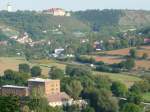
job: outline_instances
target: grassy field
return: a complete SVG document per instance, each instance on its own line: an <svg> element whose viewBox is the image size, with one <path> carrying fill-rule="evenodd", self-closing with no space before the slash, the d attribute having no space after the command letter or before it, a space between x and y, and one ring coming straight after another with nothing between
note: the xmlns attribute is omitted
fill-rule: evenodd
<svg viewBox="0 0 150 112"><path fill-rule="evenodd" d="M150 102L150 92L148 93L143 94L143 98L145 102Z"/></svg>
<svg viewBox="0 0 150 112"><path fill-rule="evenodd" d="M35 65L37 65L41 67L42 69L42 73L43 75L47 75L49 71L49 67L56 66L59 68L64 69L65 69L65 65L64 64L60 64L55 61L51 60L45 60L47 59L43 60L33 61L29 62L24 59L25 58L19 57L0 57L0 72L1 76L6 69L10 69L18 71L18 65L22 63L26 63L30 65L31 67Z"/></svg>
<svg viewBox="0 0 150 112"><path fill-rule="evenodd" d="M12 58L8 57L0 57L0 74L4 74L2 73L7 69L18 70L18 65L21 63L28 63L29 64L24 58L16 57L10 57Z"/></svg>
<svg viewBox="0 0 150 112"><path fill-rule="evenodd" d="M107 76L113 81L119 81L125 84L126 84L127 88L128 87L132 86L135 82L142 80L141 79L135 76L131 76L124 74L120 74L110 73L98 72L94 72L94 75L98 76L103 75Z"/></svg>
<svg viewBox="0 0 150 112"><path fill-rule="evenodd" d="M41 60L32 60L31 62L27 62L24 58L20 57L0 57L0 72L1 76L6 69L10 69L18 71L18 65L21 63L26 63L30 65L31 67L35 65L37 65L41 67L42 69L42 74L46 76L48 75L49 69L50 67L55 66L56 66L61 69L65 70L66 65L64 64L62 64L54 60L49 60L45 59ZM138 81L142 80L141 79L137 77L133 76L132 76L121 74L106 73L100 72L94 72L94 75L98 76L101 75L105 75L110 77L110 79L112 79L114 81L120 81L124 83L129 87L135 82Z"/></svg>

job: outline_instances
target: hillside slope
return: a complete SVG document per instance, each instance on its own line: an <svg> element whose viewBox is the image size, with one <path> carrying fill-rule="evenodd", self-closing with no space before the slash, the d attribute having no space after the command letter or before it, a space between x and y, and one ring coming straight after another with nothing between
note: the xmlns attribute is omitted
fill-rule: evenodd
<svg viewBox="0 0 150 112"><path fill-rule="evenodd" d="M75 17L82 21L86 22L90 24L93 30L99 30L104 27L111 27L111 26L119 28L122 30L134 28L138 28L150 25L150 11L136 10L110 10L107 9L103 10L92 10L80 11L74 12L74 17Z"/></svg>
<svg viewBox="0 0 150 112"><path fill-rule="evenodd" d="M147 26L150 26L150 11L146 11L138 10L139 11L133 10L126 10L122 11L123 13L124 14L120 17L119 24L121 26L123 26L127 28L135 28Z"/></svg>
<svg viewBox="0 0 150 112"><path fill-rule="evenodd" d="M73 33L76 32L87 32L91 30L96 31L101 31L110 36L115 32L126 31L130 29L132 30L150 26L150 11L134 10L110 10L106 9L108 10L92 10L82 11L72 12L72 16L70 17L62 17L54 16L36 12L26 11L19 11L11 13L5 11L1 11L0 14L0 29L6 36L10 36L19 35L20 33L27 32L29 35L33 40L37 40L45 38L54 37L53 32L56 33L65 34L61 36L64 37L73 37Z"/></svg>
<svg viewBox="0 0 150 112"><path fill-rule="evenodd" d="M3 11L1 12L0 13L0 24L1 22L0 26L8 26L15 30L19 32L27 32L31 38L35 40L48 37L51 35L52 31L53 31L59 28L63 33L70 32L70 33L76 31L84 31L84 32L89 30L89 29L88 25L85 24L79 20L75 19L77 18L67 17L53 17L55 16L40 13L27 11L19 11L11 13ZM0 29L4 29L6 28L2 28ZM61 27L61 28L59 27L60 25ZM47 33L44 33L45 32Z"/></svg>

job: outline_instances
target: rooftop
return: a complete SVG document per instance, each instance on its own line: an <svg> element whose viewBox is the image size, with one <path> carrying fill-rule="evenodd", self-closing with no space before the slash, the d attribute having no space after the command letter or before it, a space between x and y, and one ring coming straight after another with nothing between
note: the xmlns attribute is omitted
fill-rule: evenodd
<svg viewBox="0 0 150 112"><path fill-rule="evenodd" d="M29 87L19 86L9 85L5 85L1 87L4 88L16 88L23 89L27 89Z"/></svg>
<svg viewBox="0 0 150 112"><path fill-rule="evenodd" d="M60 81L58 80L54 80L48 79L36 78L32 78L27 81L32 82L43 82L56 81Z"/></svg>
<svg viewBox="0 0 150 112"><path fill-rule="evenodd" d="M31 78L33 79L29 79L28 81L37 82L44 82L49 79L36 78Z"/></svg>

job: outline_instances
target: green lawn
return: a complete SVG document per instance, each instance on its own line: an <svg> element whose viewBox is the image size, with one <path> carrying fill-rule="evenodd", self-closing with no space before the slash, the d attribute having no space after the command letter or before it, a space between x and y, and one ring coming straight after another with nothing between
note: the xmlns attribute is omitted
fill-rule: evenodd
<svg viewBox="0 0 150 112"><path fill-rule="evenodd" d="M150 102L150 92L143 94L143 98L145 102Z"/></svg>
<svg viewBox="0 0 150 112"><path fill-rule="evenodd" d="M133 83L137 82L135 81L140 81L141 79L135 76L131 76L124 74L110 73L98 72L94 72L94 75L98 75L96 76L103 75L107 76L113 81L119 81L125 84L126 84L127 87L129 87L133 85Z"/></svg>

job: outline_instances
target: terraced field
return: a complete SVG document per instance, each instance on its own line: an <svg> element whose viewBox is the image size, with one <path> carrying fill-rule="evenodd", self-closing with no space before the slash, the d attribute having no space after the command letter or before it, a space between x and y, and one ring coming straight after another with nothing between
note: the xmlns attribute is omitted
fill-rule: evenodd
<svg viewBox="0 0 150 112"><path fill-rule="evenodd" d="M131 48L125 48L127 49L123 49L108 51L102 53L108 55L106 56L93 56L96 60L97 61L102 61L109 64L118 63L124 60L123 56L124 56L128 55ZM135 69L146 69L146 70L150 69L150 46L141 46L143 47L139 47L141 48L137 50L137 55L138 57L142 57L143 54L146 53L148 54L148 59L146 60L136 60L136 64Z"/></svg>

